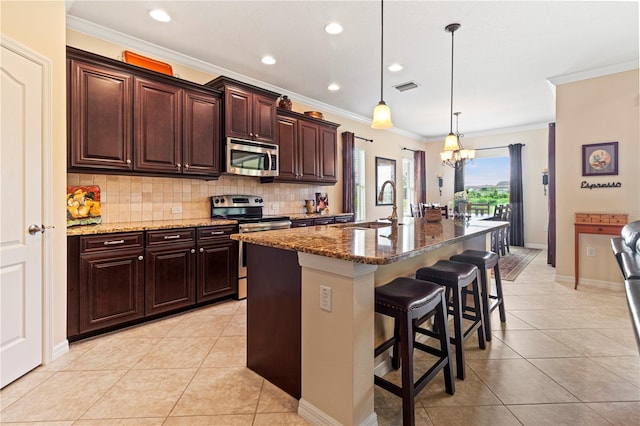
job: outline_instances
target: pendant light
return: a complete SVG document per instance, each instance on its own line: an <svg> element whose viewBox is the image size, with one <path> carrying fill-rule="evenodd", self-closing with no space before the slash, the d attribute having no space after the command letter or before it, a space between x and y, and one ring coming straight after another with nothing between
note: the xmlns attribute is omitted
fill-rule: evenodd
<svg viewBox="0 0 640 426"><path fill-rule="evenodd" d="M453 133L453 92L454 70L454 33L459 29L461 25L457 23L446 25L445 30L451 33L452 38L451 49L451 68L450 91L450 132L445 139L444 150L445 152L450 151L455 151L460 149L458 136Z"/></svg>
<svg viewBox="0 0 640 426"><path fill-rule="evenodd" d="M451 52L451 81L450 104L450 132L445 139L444 147L441 156L442 164L457 168L460 164L466 160L472 160L475 156L475 150L467 150L463 148L460 140L461 136L458 130L458 119L460 112L453 113L453 92L454 48L454 33L459 29L461 25L457 23L446 25L445 30L451 33L452 37ZM456 115L456 133L453 132L453 116Z"/></svg>
<svg viewBox="0 0 640 426"><path fill-rule="evenodd" d="M381 91L380 101L373 111L373 120L371 126L374 129L385 129L393 127L393 124L391 120L391 113L390 109L383 100L383 55L384 33L384 21L383 4L384 0L381 0L381 49L380 72L380 93Z"/></svg>

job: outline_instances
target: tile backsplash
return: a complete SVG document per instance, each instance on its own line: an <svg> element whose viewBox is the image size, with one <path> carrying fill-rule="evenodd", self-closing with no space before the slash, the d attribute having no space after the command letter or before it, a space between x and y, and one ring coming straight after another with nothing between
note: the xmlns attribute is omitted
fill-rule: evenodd
<svg viewBox="0 0 640 426"><path fill-rule="evenodd" d="M113 223L139 221L205 218L210 216L210 199L211 195L234 194L261 195L265 201L264 214L299 214L305 212L304 199L313 199L316 192L327 192L332 213L340 202L335 195L335 186L316 186L300 184L287 184L279 183L261 184L257 178L229 175L223 175L217 180L209 181L194 179L67 173L67 186L86 185L99 185L101 192L101 214L103 223ZM174 208L181 209L181 213L171 213Z"/></svg>

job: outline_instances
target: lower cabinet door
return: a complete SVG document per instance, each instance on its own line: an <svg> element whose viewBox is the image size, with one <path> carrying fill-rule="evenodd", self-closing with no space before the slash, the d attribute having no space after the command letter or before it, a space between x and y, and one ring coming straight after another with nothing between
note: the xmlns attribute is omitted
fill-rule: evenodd
<svg viewBox="0 0 640 426"><path fill-rule="evenodd" d="M207 301L230 295L237 294L238 276L238 242L226 239L222 241L199 244L198 253L197 302Z"/></svg>
<svg viewBox="0 0 640 426"><path fill-rule="evenodd" d="M111 251L101 253L84 254L80 256L80 280L79 297L80 301L79 318L79 331L82 333L120 324L125 322L143 317L144 313L144 276L143 249Z"/></svg>
<svg viewBox="0 0 640 426"><path fill-rule="evenodd" d="M150 315L189 306L195 303L195 280L196 256L193 244L185 245L170 244L165 246L146 248L145 262L146 274L146 293L145 314Z"/></svg>

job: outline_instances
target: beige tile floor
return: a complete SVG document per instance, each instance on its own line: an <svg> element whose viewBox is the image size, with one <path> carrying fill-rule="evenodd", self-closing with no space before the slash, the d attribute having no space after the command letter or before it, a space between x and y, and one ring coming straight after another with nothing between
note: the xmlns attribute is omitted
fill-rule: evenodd
<svg viewBox="0 0 640 426"><path fill-rule="evenodd" d="M452 396L445 393L442 375L437 376L419 395L416 405L416 424L430 425L640 425L640 360L631 327L623 292L582 286L575 292L571 285L554 283L554 269L546 265L546 255L543 251L515 281L503 283L508 322L500 325L497 310L493 314L493 340L483 352L472 337L465 345L467 376L465 381L456 380L456 393ZM91 425L261 425L306 424L296 413L298 402L245 367L246 302L230 301L177 316L92 339L72 344L67 354L50 364L39 368L0 391L0 424ZM379 425L401 425L401 405L399 399L376 387L375 402ZM417 368L427 362L418 355Z"/></svg>

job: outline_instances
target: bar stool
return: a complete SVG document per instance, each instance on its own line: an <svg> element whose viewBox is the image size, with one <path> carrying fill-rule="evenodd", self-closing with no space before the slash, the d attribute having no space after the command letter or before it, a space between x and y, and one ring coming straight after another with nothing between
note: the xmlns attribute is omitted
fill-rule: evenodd
<svg viewBox="0 0 640 426"><path fill-rule="evenodd" d="M500 318L501 322L506 322L506 316L499 265L499 258L498 254L490 251L474 250L468 249L459 254L451 256L449 260L460 262L470 263L476 266L480 272L482 295L484 323L486 340L491 342L491 324L490 313L498 307L499 307ZM496 295L490 293L491 286L490 280L487 273L487 269L493 269L495 277Z"/></svg>
<svg viewBox="0 0 640 426"><path fill-rule="evenodd" d="M448 313L453 315L454 327L454 336L450 338L451 343L455 345L456 351L456 363L457 377L463 381L465 377L464 354L463 347L464 341L468 339L473 331L477 329L479 348L486 349L485 341L482 308L477 276L477 267L471 264L447 260L440 260L431 266L421 268L416 271L416 279L434 282L447 288L446 300L450 300L448 309ZM474 302L473 308L467 308L465 303L463 309L463 290L471 284ZM435 326L433 331L418 327L416 331L431 337L435 331ZM471 325L463 331L463 319L471 320ZM453 297L448 297L451 292Z"/></svg>
<svg viewBox="0 0 640 426"><path fill-rule="evenodd" d="M455 391L449 345L449 339L446 323L446 306L443 287L433 283L400 276L387 284L375 289L375 312L394 318L394 336L377 347L374 352L376 357L393 346L392 367L398 369L402 364L401 387L374 374L374 383L386 390L402 398L403 425L414 425L415 421L414 407L415 403L414 398L440 370L444 370L445 388L447 393L453 395ZM435 316L434 321L438 328L439 349L415 341L415 321L419 319L423 320ZM437 360L414 384L413 353L415 348L437 356Z"/></svg>

